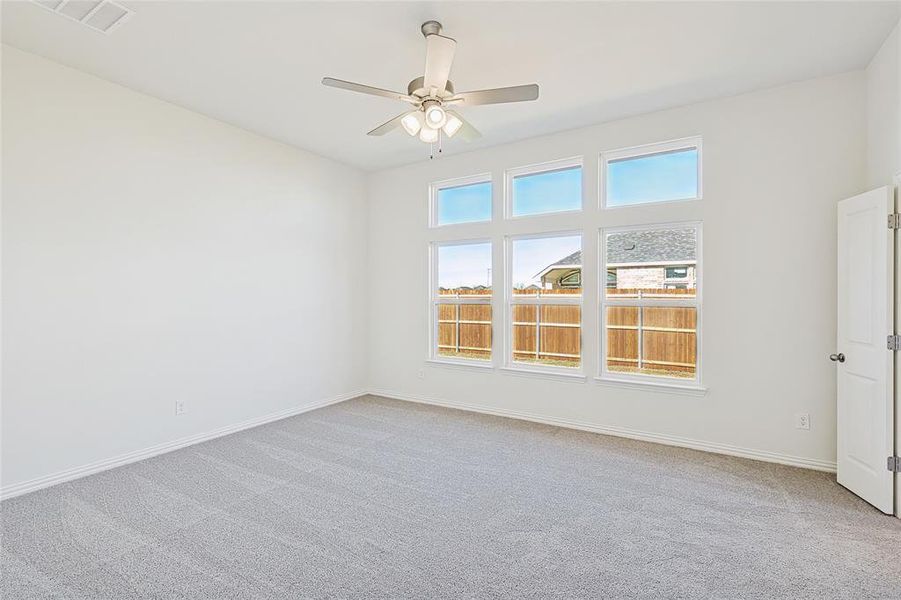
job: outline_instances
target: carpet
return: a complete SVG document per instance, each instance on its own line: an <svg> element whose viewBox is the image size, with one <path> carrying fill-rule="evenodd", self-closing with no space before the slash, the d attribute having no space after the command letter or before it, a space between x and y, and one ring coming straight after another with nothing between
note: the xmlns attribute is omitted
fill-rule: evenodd
<svg viewBox="0 0 901 600"><path fill-rule="evenodd" d="M901 520L885 516L836 484L834 475L507 419L366 396L2 502L2 599L177 599L376 598L901 598Z"/></svg>

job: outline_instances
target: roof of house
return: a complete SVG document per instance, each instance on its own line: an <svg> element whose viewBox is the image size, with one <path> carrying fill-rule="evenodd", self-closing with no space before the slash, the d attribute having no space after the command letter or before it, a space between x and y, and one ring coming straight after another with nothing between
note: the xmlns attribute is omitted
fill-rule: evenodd
<svg viewBox="0 0 901 600"><path fill-rule="evenodd" d="M644 263L652 264L682 262L691 263L696 262L696 231L692 229L661 229L651 230L623 231L607 234L607 264L621 264ZM547 266L540 274L544 274L553 269L568 266L580 266L582 262L581 251L577 251Z"/></svg>
<svg viewBox="0 0 901 600"><path fill-rule="evenodd" d="M690 262L696 262L696 231L692 228L686 229L670 229L623 231L607 234L607 264Z"/></svg>
<svg viewBox="0 0 901 600"><path fill-rule="evenodd" d="M581 250L573 253L554 263L551 266L581 265L582 261Z"/></svg>

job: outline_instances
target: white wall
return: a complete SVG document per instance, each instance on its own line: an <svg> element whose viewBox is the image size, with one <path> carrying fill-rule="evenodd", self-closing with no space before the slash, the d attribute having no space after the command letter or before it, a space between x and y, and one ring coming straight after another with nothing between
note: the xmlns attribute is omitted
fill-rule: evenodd
<svg viewBox="0 0 901 600"><path fill-rule="evenodd" d="M2 59L3 159L2 285L3 289L2 484L5 492L33 480L280 411L311 405L365 389L366 310L359 293L365 286L365 179L360 172L5 46ZM187 415L174 416L175 399L187 401Z"/></svg>
<svg viewBox="0 0 901 600"><path fill-rule="evenodd" d="M648 433L668 441L700 441L694 445L827 468L835 462L835 372L827 357L835 348L835 202L863 191L866 167L866 83L861 71L632 118L377 173L370 177L370 388L399 397L430 400L611 430ZM585 156L584 215L523 219L507 226L496 219L480 233L500 244L505 233L526 233L538 222L561 229L585 228L584 359L588 381L573 383L494 372L479 372L426 365L428 320L427 295L427 188L434 181L491 171L494 179L496 212L502 199L503 169L578 155ZM597 227L697 219L704 221L704 256L703 373L708 395L699 397L604 386L592 381L598 365L597 328ZM597 158L599 151L697 135L704 140L704 201L618 210L603 214L597 210ZM810 413L811 430L795 430L795 414ZM495 252L495 274L502 264L499 250ZM469 116L477 123L482 112L474 108ZM441 231L437 235L451 240L453 231ZM496 351L503 335L495 328Z"/></svg>
<svg viewBox="0 0 901 600"><path fill-rule="evenodd" d="M894 175L901 174L901 34L898 25L892 32L870 63L866 71L868 107L867 140L868 186L872 188L892 184Z"/></svg>

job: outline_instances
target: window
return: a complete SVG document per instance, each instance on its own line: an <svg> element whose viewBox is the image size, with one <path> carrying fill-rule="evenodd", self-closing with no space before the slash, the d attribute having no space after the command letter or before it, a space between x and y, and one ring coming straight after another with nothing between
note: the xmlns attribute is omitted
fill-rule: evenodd
<svg viewBox="0 0 901 600"><path fill-rule="evenodd" d="M664 379L699 382L699 349L698 338L701 306L700 271L700 224L614 229L602 230L601 242L602 264L608 275L607 284L601 292L602 352L601 377L624 379ZM614 274L612 287L610 273Z"/></svg>
<svg viewBox="0 0 901 600"><path fill-rule="evenodd" d="M608 271L606 277L606 288L617 288L617 279L615 271Z"/></svg>
<svg viewBox="0 0 901 600"><path fill-rule="evenodd" d="M688 266L684 266L680 267L667 267L665 271L665 275L666 279L684 279L688 277Z"/></svg>
<svg viewBox="0 0 901 600"><path fill-rule="evenodd" d="M537 166L514 169L507 172L508 209L507 214L512 217L519 217L569 211L577 211L582 209L582 159L569 159Z"/></svg>
<svg viewBox="0 0 901 600"><path fill-rule="evenodd" d="M487 241L438 243L432 245L433 274L432 295L432 359L440 358L485 361L490 360L492 343L491 276L492 244Z"/></svg>
<svg viewBox="0 0 901 600"><path fill-rule="evenodd" d="M431 226L439 226L490 221L492 217L492 188L489 175L483 175L434 184L431 189Z"/></svg>
<svg viewBox="0 0 901 600"><path fill-rule="evenodd" d="M517 366L550 370L571 370L581 367L581 315L582 293L581 283L582 253L582 239L580 234L556 234L548 235L510 238L507 271L510 321L508 331L509 362Z"/></svg>
<svg viewBox="0 0 901 600"><path fill-rule="evenodd" d="M564 276L559 279L559 283L561 288L581 288L581 269L572 272Z"/></svg>
<svg viewBox="0 0 901 600"><path fill-rule="evenodd" d="M601 162L601 169L603 206L607 208L623 207L648 203L697 199L701 198L701 138L690 139L604 153Z"/></svg>

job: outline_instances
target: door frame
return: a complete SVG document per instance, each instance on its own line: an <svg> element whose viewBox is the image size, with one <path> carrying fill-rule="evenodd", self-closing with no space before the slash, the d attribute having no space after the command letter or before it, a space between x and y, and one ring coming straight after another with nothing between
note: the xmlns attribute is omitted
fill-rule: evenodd
<svg viewBox="0 0 901 600"><path fill-rule="evenodd" d="M901 391L901 352L895 352L895 371L893 396L895 400L895 456L901 456L901 405L901 400L898 396ZM898 269L901 264L901 235L895 230L895 292L894 296L895 314L895 329L892 333L901 333L901 276L899 276ZM894 208L895 212L901 211L901 171L894 176ZM895 472L895 516L901 520L901 477Z"/></svg>

